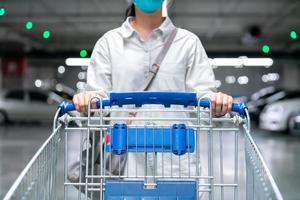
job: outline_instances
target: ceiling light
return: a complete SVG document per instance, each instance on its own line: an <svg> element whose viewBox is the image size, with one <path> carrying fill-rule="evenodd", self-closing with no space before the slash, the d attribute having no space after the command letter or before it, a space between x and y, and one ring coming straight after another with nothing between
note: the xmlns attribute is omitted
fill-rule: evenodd
<svg viewBox="0 0 300 200"><path fill-rule="evenodd" d="M268 67L272 66L274 62L273 59L269 58L252 58L244 57L241 57L237 58L221 58L209 59L210 64L215 68L218 66L226 66L237 67L237 68L245 66L261 66Z"/></svg>
<svg viewBox="0 0 300 200"><path fill-rule="evenodd" d="M78 78L79 80L83 80L86 79L86 72L79 72L78 74Z"/></svg>
<svg viewBox="0 0 300 200"><path fill-rule="evenodd" d="M57 91L62 92L63 90L63 85L59 83L58 84L57 83L55 87Z"/></svg>
<svg viewBox="0 0 300 200"><path fill-rule="evenodd" d="M242 59L238 58L216 58L212 60L212 65L215 66L242 66L243 62L242 64Z"/></svg>
<svg viewBox="0 0 300 200"><path fill-rule="evenodd" d="M262 52L266 54L268 54L270 51L270 46L265 44L265 45L262 46Z"/></svg>
<svg viewBox="0 0 300 200"><path fill-rule="evenodd" d="M241 57L237 58L215 58L213 59L209 58L208 61L213 68L216 68L221 66L226 67L239 67L248 66L246 67L253 66L271 67L274 63L273 59L269 58L254 58ZM88 66L90 62L90 58L67 58L65 62L67 66ZM82 69L85 70L86 68Z"/></svg>
<svg viewBox="0 0 300 200"><path fill-rule="evenodd" d="M27 21L25 25L25 26L27 30L31 30L33 27L33 23L31 21Z"/></svg>
<svg viewBox="0 0 300 200"><path fill-rule="evenodd" d="M38 88L40 88L42 85L42 81L39 79L38 78L35 82L35 86Z"/></svg>
<svg viewBox="0 0 300 200"><path fill-rule="evenodd" d="M226 76L225 81L227 84L234 84L236 82L236 78L233 76Z"/></svg>
<svg viewBox="0 0 300 200"><path fill-rule="evenodd" d="M77 82L77 83L76 85L77 89L81 90L85 89L86 83L84 82Z"/></svg>
<svg viewBox="0 0 300 200"><path fill-rule="evenodd" d="M88 66L90 62L90 59L88 58L67 58L65 62L67 66Z"/></svg>
<svg viewBox="0 0 300 200"><path fill-rule="evenodd" d="M59 66L58 69L58 73L62 74L65 73L65 67L63 66Z"/></svg>
<svg viewBox="0 0 300 200"><path fill-rule="evenodd" d="M291 31L290 34L291 39L296 40L298 37L298 35L296 31Z"/></svg>
<svg viewBox="0 0 300 200"><path fill-rule="evenodd" d="M248 84L249 80L250 79L246 76L240 76L238 79L238 83L242 85Z"/></svg>
<svg viewBox="0 0 300 200"><path fill-rule="evenodd" d="M215 82L215 86L216 88L220 88L222 84L223 83L219 80L216 80Z"/></svg>
<svg viewBox="0 0 300 200"><path fill-rule="evenodd" d="M45 39L49 39L51 35L51 32L47 30L43 31L43 38Z"/></svg>
<svg viewBox="0 0 300 200"><path fill-rule="evenodd" d="M87 50L83 49L82 49L80 52L80 57L83 58L87 57L87 53L88 55Z"/></svg>
<svg viewBox="0 0 300 200"><path fill-rule="evenodd" d="M277 73L269 73L267 74L266 74L262 76L262 80L264 83L278 81L280 79L280 75Z"/></svg>
<svg viewBox="0 0 300 200"><path fill-rule="evenodd" d="M6 12L5 8L0 8L0 16L4 16Z"/></svg>
<svg viewBox="0 0 300 200"><path fill-rule="evenodd" d="M244 58L243 61L243 65L246 66L261 66L268 67L272 66L274 62L273 59L269 58Z"/></svg>

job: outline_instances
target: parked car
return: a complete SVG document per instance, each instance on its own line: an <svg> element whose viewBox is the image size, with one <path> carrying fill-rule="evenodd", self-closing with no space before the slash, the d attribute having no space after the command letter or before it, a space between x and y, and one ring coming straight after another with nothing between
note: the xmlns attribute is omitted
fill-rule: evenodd
<svg viewBox="0 0 300 200"><path fill-rule="evenodd" d="M296 136L300 136L300 112L296 114L291 117L289 123L289 129L291 134Z"/></svg>
<svg viewBox="0 0 300 200"><path fill-rule="evenodd" d="M271 104L278 101L288 99L300 98L300 91L288 91L280 89L277 89L272 92L267 93L256 100L254 101L248 102L248 108L250 113L253 120L259 119L259 116L263 109L269 104Z"/></svg>
<svg viewBox="0 0 300 200"><path fill-rule="evenodd" d="M295 114L299 112L300 112L300 98L295 98L297 99L291 99L279 101L266 106L265 108L260 115L260 123L259 125L261 129L273 131L284 131L288 130L288 126L290 118Z"/></svg>
<svg viewBox="0 0 300 200"><path fill-rule="evenodd" d="M265 97L268 95L270 96L271 95L280 90L281 89L276 89L275 87L271 86L267 87L261 89L254 93L250 96L250 101L255 101Z"/></svg>
<svg viewBox="0 0 300 200"><path fill-rule="evenodd" d="M281 89L277 89L274 87L265 87L267 88L263 88L256 92L251 95L250 99L247 103L249 113L253 121L254 121L258 122L259 116L261 112L267 104L266 99L271 96L279 92L284 91Z"/></svg>
<svg viewBox="0 0 300 200"><path fill-rule="evenodd" d="M54 115L57 109L57 105L59 102L55 99L51 98L48 93L37 91L27 90L23 90L12 90L4 92L1 92L0 97L0 124L10 121L18 121L27 122L31 121L42 122L51 122Z"/></svg>
<svg viewBox="0 0 300 200"><path fill-rule="evenodd" d="M60 103L61 102L67 100L72 100L74 94L72 95L68 93L55 90L50 90L49 95L49 97L55 101Z"/></svg>
<svg viewBox="0 0 300 200"><path fill-rule="evenodd" d="M240 103L244 103L248 101L248 97L246 96L233 96L233 102Z"/></svg>

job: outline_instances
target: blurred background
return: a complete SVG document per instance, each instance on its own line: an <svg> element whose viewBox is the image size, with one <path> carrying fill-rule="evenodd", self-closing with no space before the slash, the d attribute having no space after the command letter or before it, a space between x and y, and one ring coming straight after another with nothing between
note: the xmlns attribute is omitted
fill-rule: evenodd
<svg viewBox="0 0 300 200"><path fill-rule="evenodd" d="M285 199L294 200L299 199L300 171L300 88L300 0L173 0L168 13L176 26L190 30L199 36L208 55L216 76L216 86L220 91L233 95L236 101L247 102L253 123L253 134ZM122 24L128 4L126 0L51 0L0 0L0 142L0 199L4 195L23 168L49 134L54 113L59 102L72 99L75 92L85 87L87 65L95 43L104 33Z"/></svg>

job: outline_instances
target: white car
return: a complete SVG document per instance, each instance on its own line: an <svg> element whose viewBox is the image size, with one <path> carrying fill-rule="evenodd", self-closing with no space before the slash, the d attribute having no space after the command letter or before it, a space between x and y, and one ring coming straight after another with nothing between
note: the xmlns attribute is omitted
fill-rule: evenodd
<svg viewBox="0 0 300 200"><path fill-rule="evenodd" d="M51 122L55 113L57 109L58 102L54 101L49 95L41 92L36 91L24 90L10 90L12 91L1 92L0 97L0 124L3 124L9 121L35 122Z"/></svg>
<svg viewBox="0 0 300 200"><path fill-rule="evenodd" d="M299 113L292 116L289 122L289 129L291 134L296 136L300 136L300 111Z"/></svg>
<svg viewBox="0 0 300 200"><path fill-rule="evenodd" d="M260 115L260 121L259 125L261 129L273 131L285 131L287 130L289 125L289 121L292 116L300 111L300 98L294 98L296 99L291 99L279 101L268 105L266 106Z"/></svg>

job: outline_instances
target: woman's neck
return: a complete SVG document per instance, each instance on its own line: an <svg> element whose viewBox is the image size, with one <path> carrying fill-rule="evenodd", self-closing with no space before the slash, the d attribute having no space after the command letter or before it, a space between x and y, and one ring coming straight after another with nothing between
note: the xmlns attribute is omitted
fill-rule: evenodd
<svg viewBox="0 0 300 200"><path fill-rule="evenodd" d="M136 10L136 16L132 23L133 26L140 35L144 40L148 40L150 34L153 30L157 28L163 23L164 19L162 16L162 11L161 9L154 13L148 14L143 13L137 9Z"/></svg>

